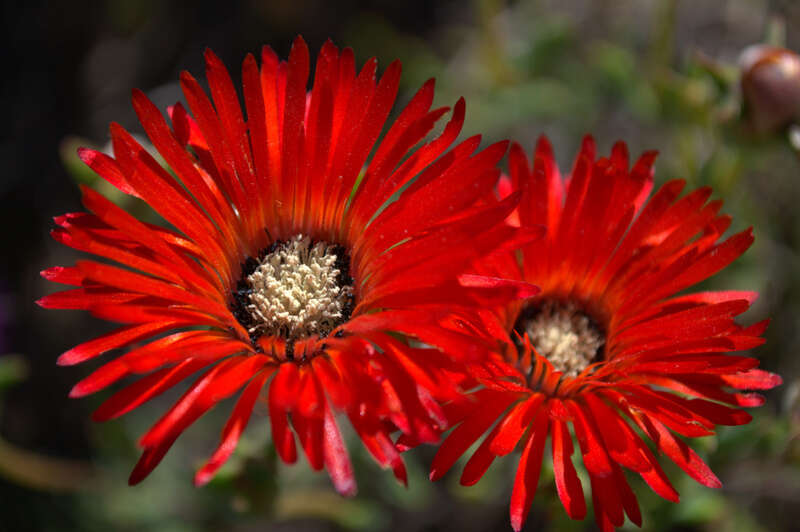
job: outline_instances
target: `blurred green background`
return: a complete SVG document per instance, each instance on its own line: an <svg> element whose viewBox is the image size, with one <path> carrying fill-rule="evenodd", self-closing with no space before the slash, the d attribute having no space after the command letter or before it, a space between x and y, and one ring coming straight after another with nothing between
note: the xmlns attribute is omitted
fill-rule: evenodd
<svg viewBox="0 0 800 532"><path fill-rule="evenodd" d="M125 481L137 457L135 439L176 399L177 391L119 420L100 425L91 423L88 415L103 397L67 400L68 389L98 364L58 369L54 361L61 352L109 328L78 311L43 311L32 302L54 288L38 277L39 269L72 263L78 255L48 239L52 216L80 209L78 182L90 183L122 204L126 201L81 166L74 154L77 145L104 146L110 120L141 133L129 102L130 88L140 87L162 108L179 100L178 73L184 68L201 78L204 47L212 47L238 79L243 56L267 43L285 57L294 36L301 32L314 51L330 36L338 46L353 46L360 63L375 54L383 66L398 57L405 67L399 100L404 103L427 78L437 76L437 104L450 105L462 94L468 102L465 135L484 132L486 142L513 137L530 150L539 134L549 135L562 168L568 168L582 135L591 131L606 154L615 140L626 139L634 156L646 149L660 150L655 179L686 178L692 187L710 184L734 218L732 232L754 225L757 243L735 265L703 286L709 289L757 289L762 296L745 318L748 323L771 316L766 345L755 351L764 368L782 374L786 384L768 394L768 404L754 411L754 422L694 442L725 484L721 490L703 489L673 467L666 469L682 496L679 506L661 500L631 476L642 506L645 530L796 530L800 519L800 158L793 142L800 78L783 80L797 85L780 107L787 115L768 127L757 126L763 102L742 103L738 57L748 45L765 42L800 50L800 2L759 0L558 0L411 2L244 1L233 3L105 0L3 3L3 125L0 132L2 251L0 266L0 531L139 531L510 530L507 511L516 460L501 460L472 489L459 487L457 471L432 485L425 474L434 450L426 447L407 454L411 487L404 489L352 445L360 492L353 500L337 497L324 474L313 474L304 461L291 468L283 466L270 448L266 412L257 411L232 461L206 489L192 488L192 472L213 449L231 403L224 404L187 431L152 475L141 485L130 489ZM563 516L547 466L526 530L594 530L594 521L572 522Z"/></svg>

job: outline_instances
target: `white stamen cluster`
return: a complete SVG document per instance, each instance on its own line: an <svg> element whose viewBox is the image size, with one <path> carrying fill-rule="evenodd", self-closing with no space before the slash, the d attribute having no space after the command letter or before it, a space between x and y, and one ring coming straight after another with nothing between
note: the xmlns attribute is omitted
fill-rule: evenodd
<svg viewBox="0 0 800 532"><path fill-rule="evenodd" d="M593 321L574 304L570 302L545 301L534 315L524 323L521 332L527 332L531 342L539 354L547 358L555 369L571 377L576 376L592 362L605 342L604 336Z"/></svg>
<svg viewBox="0 0 800 532"><path fill-rule="evenodd" d="M310 237L296 235L265 256L258 267L245 279L252 291L249 295L249 303L245 307L250 313L255 324L247 332L282 336L289 339L297 339L316 334L325 335L334 329L345 318L344 314L347 306L352 297L351 285L340 286L341 271L336 267L337 255L333 252L337 246L324 242L317 242L312 245Z"/></svg>

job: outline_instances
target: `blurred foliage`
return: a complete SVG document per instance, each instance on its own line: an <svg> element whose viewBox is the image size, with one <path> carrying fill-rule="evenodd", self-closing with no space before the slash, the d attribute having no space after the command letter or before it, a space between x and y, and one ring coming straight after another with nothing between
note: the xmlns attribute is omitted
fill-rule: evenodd
<svg viewBox="0 0 800 532"><path fill-rule="evenodd" d="M0 395L8 388L22 381L26 378L28 371L28 367L23 356L8 354L0 357Z"/></svg>
<svg viewBox="0 0 800 532"><path fill-rule="evenodd" d="M800 322L800 212L797 208L798 158L785 129L756 134L743 116L737 57L745 46L759 41L798 48L784 39L800 29L799 15L789 3L767 2L649 0L640 2L538 1L477 0L443 5L433 28L413 32L385 2L369 8L346 5L346 20L333 35L336 44L353 46L360 61L377 55L383 68L395 57L403 60L402 102L427 78L437 76L437 103L450 106L462 95L467 99L467 134L483 133L487 142L512 136L529 150L540 133L550 136L563 169L567 169L583 134L593 132L604 152L620 137L628 142L633 158L646 149L660 149L656 182L681 177L692 187L711 185L734 218L733 231L755 225L758 242L752 251L703 287L759 290L763 296L747 317L753 321L773 316L766 346L756 351L766 369L781 373L787 381L745 427L722 428L717 436L696 441L694 447L707 459L726 485L721 491L698 486L676 467L664 466L683 499L677 506L658 498L638 479L630 478L641 504L645 530L789 530L800 520L800 338L796 325ZM0 442L0 497L3 513L0 529L15 523L42 530L190 532L221 530L508 530L507 507L514 474L514 458L498 461L475 487L460 487L456 471L434 485L426 480L432 449L420 448L407 456L411 486L406 490L376 466L359 446L350 445L361 494L347 501L335 495L324 475L312 473L304 462L289 468L278 461L269 441L265 411L256 413L234 456L207 488L192 488L191 473L211 451L230 404L211 412L183 435L158 469L141 485L130 489L124 480L137 457L136 439L179 394L179 389L116 422L84 425L90 462L67 460ZM147 48L142 42L165 24L158 2L105 1L107 23L89 56L101 56L103 49ZM77 146L102 146L105 138L99 134L90 140L65 135L59 148L63 166L76 183L95 187L134 214L155 221L151 211L139 201L114 190L85 167L74 154ZM307 0L287 4L251 1L238 11L249 26L279 27L288 35L302 30L292 26L323 3ZM528 530L593 530L593 521L573 522L567 518L556 496L552 470L545 465ZM26 365L20 356L0 357L0 412L6 391L25 385ZM167 85L143 88L166 105L180 98L172 77L163 76L163 68L148 75ZM46 399L55 409L88 409L102 398L84 399L84 407L57 396ZM192 47L176 57L176 69L200 57L201 49ZM102 106L86 121L103 122ZM205 45L204 36L192 34L189 42ZM431 8L424 3L412 3L408 10ZM38 353L53 361L58 353ZM267 42L282 51L286 43Z"/></svg>

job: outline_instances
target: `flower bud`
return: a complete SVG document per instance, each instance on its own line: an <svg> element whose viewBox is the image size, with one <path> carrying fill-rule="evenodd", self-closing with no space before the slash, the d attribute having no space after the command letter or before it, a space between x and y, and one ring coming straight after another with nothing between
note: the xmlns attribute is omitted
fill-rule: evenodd
<svg viewBox="0 0 800 532"><path fill-rule="evenodd" d="M754 45L745 49L738 60L741 68L741 84L745 107L746 117L757 134L777 131L800 118L800 56L790 50L768 45Z"/></svg>

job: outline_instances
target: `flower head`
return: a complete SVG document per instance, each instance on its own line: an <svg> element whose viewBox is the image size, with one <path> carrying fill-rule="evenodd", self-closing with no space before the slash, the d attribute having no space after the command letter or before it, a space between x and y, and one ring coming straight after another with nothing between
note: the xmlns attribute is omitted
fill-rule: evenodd
<svg viewBox="0 0 800 532"><path fill-rule="evenodd" d="M376 146L397 92L401 65L394 61L377 80L374 58L356 73L353 51L325 43L317 60L312 91L306 93L311 63L306 44L298 37L286 62L281 62L269 47L263 50L261 67L249 54L242 67L244 109L224 65L210 50L205 56L210 99L190 73L181 74L181 85L192 116L179 104L169 109L172 127L141 91L133 91L133 104L146 133L172 172L159 165L119 124L110 125L114 157L84 148L79 153L84 162L117 188L148 203L173 229L143 223L91 189L82 189L87 212L57 216L53 236L61 243L118 263L84 260L71 267L55 267L42 272L47 279L77 287L49 295L38 302L44 307L81 309L124 326L67 351L58 359L61 365L77 364L119 349L128 349L77 384L70 396L85 397L130 376L139 378L107 399L92 416L106 421L125 414L197 372L199 376L180 399L139 441L144 451L129 480L136 484L152 471L184 429L221 400L242 390L214 455L196 475L196 483L205 484L232 453L257 401L265 394L276 450L287 464L297 460L296 437L314 470L326 467L337 489L345 495L356 491L352 470L333 412L344 412L374 458L404 481L404 466L388 435L396 429L425 441L435 441L445 419L433 398L456 392L443 371L452 363L442 350L468 360L484 348L464 333L442 328L471 305L495 304L526 289L523 284L498 282L493 290L460 276L471 262L519 233L502 222L515 208L516 198L486 203L500 172L494 167L507 149L503 142L477 152L479 137L469 138L448 151L461 130L465 103L460 99L439 136L414 151L448 109L431 109L434 88L432 79L419 90ZM404 337L416 337L425 347L410 347Z"/></svg>
<svg viewBox="0 0 800 532"><path fill-rule="evenodd" d="M709 487L721 486L713 472L681 438L712 435L715 425L741 425L752 419L742 408L763 404L762 396L739 390L768 389L780 384L780 378L757 368L757 359L725 353L760 346L766 321L743 328L734 319L747 310L757 294L737 291L681 293L726 267L749 247L754 238L750 229L720 241L732 220L718 213L722 202L708 201L711 191L705 187L680 197L683 181L670 181L651 196L653 152L645 153L630 169L625 144L616 143L609 158L596 158L594 141L587 137L566 181L560 177L547 139L539 140L531 169L521 148L513 144L510 153L510 179L501 181L501 196L520 190L523 199L509 222L526 226L547 225L546 237L525 246L519 255L501 252L480 263L480 273L530 281L542 289L535 297L482 313L485 330L496 337L501 347L493 369L477 375L485 387L472 394L472 401L456 401L444 406L449 421L459 423L441 446L432 464L431 478L440 478L477 439L494 425L465 466L460 482L468 486L478 481L496 457L507 455L519 444L522 448L511 500L511 524L518 531L524 523L537 487L546 440L550 438L557 492L570 518L583 519L587 510L582 486L571 459L576 450L569 429L573 429L590 483L597 524L606 531L623 524L625 513L635 524L641 524L640 510L622 468L637 472L657 494L674 502L679 498L644 438L696 480Z"/></svg>

